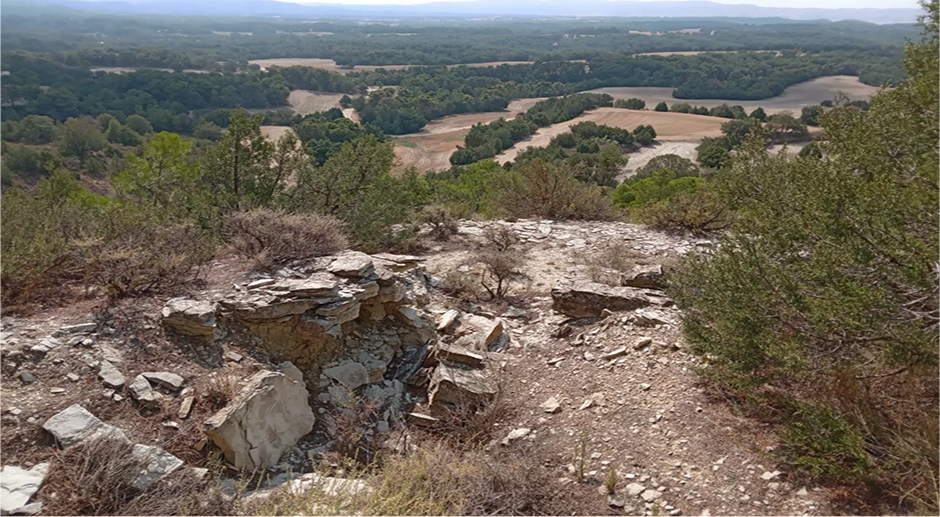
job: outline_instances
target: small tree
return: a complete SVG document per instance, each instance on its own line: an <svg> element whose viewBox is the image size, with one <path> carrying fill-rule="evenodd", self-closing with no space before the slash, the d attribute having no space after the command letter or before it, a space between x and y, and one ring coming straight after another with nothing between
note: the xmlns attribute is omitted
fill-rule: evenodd
<svg viewBox="0 0 940 517"><path fill-rule="evenodd" d="M525 277L520 268L524 260L522 253L517 250L518 238L512 230L507 227L501 226L488 228L483 232L486 243L480 251L475 255L474 260L483 265L480 283L493 300L502 300L508 293L512 283Z"/></svg>
<svg viewBox="0 0 940 517"><path fill-rule="evenodd" d="M87 159L94 152L105 148L108 142L95 125L87 121L73 118L66 121L62 126L59 132L59 148L63 155L78 157L83 166Z"/></svg>
<svg viewBox="0 0 940 517"><path fill-rule="evenodd" d="M125 125L142 136L153 132L153 126L147 119L142 116L137 114L134 114L127 117Z"/></svg>
<svg viewBox="0 0 940 517"><path fill-rule="evenodd" d="M767 120L767 116L765 112L762 107L758 107L751 112L750 117L761 122L765 122Z"/></svg>
<svg viewBox="0 0 940 517"><path fill-rule="evenodd" d="M664 101L662 101L655 106L654 110L658 112L665 112L669 111L668 104Z"/></svg>
<svg viewBox="0 0 940 517"><path fill-rule="evenodd" d="M26 144L37 145L47 144L53 141L56 136L56 126L54 121L49 117L41 115L29 115L19 122L18 129L18 140Z"/></svg>

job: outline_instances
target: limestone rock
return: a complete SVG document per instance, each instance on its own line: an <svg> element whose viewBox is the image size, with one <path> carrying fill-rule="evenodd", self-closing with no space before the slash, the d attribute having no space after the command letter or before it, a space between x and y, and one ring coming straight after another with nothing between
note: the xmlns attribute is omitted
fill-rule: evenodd
<svg viewBox="0 0 940 517"><path fill-rule="evenodd" d="M664 325L669 325L673 323L671 319L661 312L649 309L640 309L635 312L631 319L637 325L641 327L650 327Z"/></svg>
<svg viewBox="0 0 940 517"><path fill-rule="evenodd" d="M632 497L638 496L646 490L646 487L638 483L629 483L625 488L627 494Z"/></svg>
<svg viewBox="0 0 940 517"><path fill-rule="evenodd" d="M140 463L143 467L141 471L135 474L130 483L133 487L139 490L145 490L155 483L173 472L183 465L183 461L160 448L139 444L134 444L131 450L131 454L132 458Z"/></svg>
<svg viewBox="0 0 940 517"><path fill-rule="evenodd" d="M108 361L104 360L101 363L98 375L104 385L110 388L117 389L123 387L126 381L122 373Z"/></svg>
<svg viewBox="0 0 940 517"><path fill-rule="evenodd" d="M603 359L608 360L615 359L622 356L626 354L626 347L619 347L603 355Z"/></svg>
<svg viewBox="0 0 940 517"><path fill-rule="evenodd" d="M64 326L57 331L62 334L88 333L93 332L97 329L97 324L93 322L84 323Z"/></svg>
<svg viewBox="0 0 940 517"><path fill-rule="evenodd" d="M439 321L437 325L437 332L446 332L457 322L461 315L461 311L454 309L450 309L443 314Z"/></svg>
<svg viewBox="0 0 940 517"><path fill-rule="evenodd" d="M221 449L225 457L237 468L257 469L270 467L276 464L283 453L292 448L297 441L312 430L316 418L308 403L308 395L305 385L292 379L280 372L263 371L257 373L248 380L246 386L231 403L207 420L204 427L205 435Z"/></svg>
<svg viewBox="0 0 940 517"><path fill-rule="evenodd" d="M644 266L637 266L629 273L622 274L620 278L620 282L622 286L651 289L661 289L664 287L663 276L663 269L661 265L646 265Z"/></svg>
<svg viewBox="0 0 940 517"><path fill-rule="evenodd" d="M210 337L214 335L216 324L215 314L216 310L215 304L207 301L202 301L183 298L175 298L168 301L162 311L163 325L184 334L195 336Z"/></svg>
<svg viewBox="0 0 940 517"><path fill-rule="evenodd" d="M452 344L440 343L436 350L436 355L439 360L456 363L475 368L482 367L485 359L483 355L474 352L460 345Z"/></svg>
<svg viewBox="0 0 940 517"><path fill-rule="evenodd" d="M431 427L439 421L437 418L425 414L412 412L406 414L407 419L410 424L416 425L424 427Z"/></svg>
<svg viewBox="0 0 940 517"><path fill-rule="evenodd" d="M552 396L544 402L539 406L544 412L549 413L556 413L560 411L560 404L556 396Z"/></svg>
<svg viewBox="0 0 940 517"><path fill-rule="evenodd" d="M316 489L322 494L331 499L330 508L337 507L341 508L351 503L353 498L362 493L370 493L372 489L365 481L357 479L351 479L323 476L316 473L308 473L294 479L287 477L273 479L267 488L246 494L242 499L242 504L255 504L266 499L277 492L286 490L295 496L300 495L312 489Z"/></svg>
<svg viewBox="0 0 940 517"><path fill-rule="evenodd" d="M31 513L22 509L28 505L31 498L40 488L49 470L50 463L40 463L29 469L8 465L3 467L0 471L0 514L7 515L26 513Z"/></svg>
<svg viewBox="0 0 940 517"><path fill-rule="evenodd" d="M181 389L184 381L183 377L170 372L143 372L141 375L145 377L151 383L156 384L173 391L177 391Z"/></svg>
<svg viewBox="0 0 940 517"><path fill-rule="evenodd" d="M413 328L420 329L430 328L431 322L425 318L413 307L407 306L403 306L398 309L397 314L402 321Z"/></svg>
<svg viewBox="0 0 940 517"><path fill-rule="evenodd" d="M128 387L132 397L136 401L145 406L154 405L158 400L158 394L154 392L149 382L145 376L141 374L135 377L135 378Z"/></svg>
<svg viewBox="0 0 940 517"><path fill-rule="evenodd" d="M328 378L339 383L344 387L350 390L354 390L363 385L369 383L369 374L363 365L355 362L350 361L323 370L322 374Z"/></svg>
<svg viewBox="0 0 940 517"><path fill-rule="evenodd" d="M554 288L550 291L553 299L553 310L574 318L600 317L605 309L612 311L621 311L634 310L661 303L656 297L652 296L646 291L639 289L627 287L612 287L604 284L589 282L562 285Z"/></svg>
<svg viewBox="0 0 940 517"><path fill-rule="evenodd" d="M481 370L467 370L442 364L435 369L430 382L429 399L432 407L444 404L459 404L464 403L473 405L482 403L491 400L497 393L497 389Z"/></svg>
<svg viewBox="0 0 940 517"><path fill-rule="evenodd" d="M341 255L332 262L327 269L329 272L339 276L348 277L364 277L371 273L374 267L372 258L368 255L360 252L348 252Z"/></svg>
<svg viewBox="0 0 940 517"><path fill-rule="evenodd" d="M184 398L182 402L178 411L178 416L180 419L184 419L188 418L192 410L193 405L195 401L195 396L189 396Z"/></svg>
<svg viewBox="0 0 940 517"><path fill-rule="evenodd" d="M519 428L511 431L500 443L505 446L510 444L512 442L528 436L532 430L529 428Z"/></svg>
<svg viewBox="0 0 940 517"><path fill-rule="evenodd" d="M74 404L52 417L43 424L43 428L51 434L64 447L70 447L89 439L106 438L114 438L122 441L127 440L126 435L120 429L104 423L80 405Z"/></svg>
<svg viewBox="0 0 940 517"><path fill-rule="evenodd" d="M640 494L640 496L644 501L648 502L652 502L658 499L662 496L662 493L656 490L652 489L647 489Z"/></svg>

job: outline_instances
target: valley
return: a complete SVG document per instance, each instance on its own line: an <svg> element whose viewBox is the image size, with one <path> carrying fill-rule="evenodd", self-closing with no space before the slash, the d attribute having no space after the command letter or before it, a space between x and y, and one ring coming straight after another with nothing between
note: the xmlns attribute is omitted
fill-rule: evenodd
<svg viewBox="0 0 940 517"><path fill-rule="evenodd" d="M940 462L940 286L940 0L929 0L916 10L875 2L856 8L729 5L717 2L600 1L376 3L243 0L236 2L11 0L3 2L0 67L0 515L427 515L598 515L652 517L739 515L937 515Z"/></svg>

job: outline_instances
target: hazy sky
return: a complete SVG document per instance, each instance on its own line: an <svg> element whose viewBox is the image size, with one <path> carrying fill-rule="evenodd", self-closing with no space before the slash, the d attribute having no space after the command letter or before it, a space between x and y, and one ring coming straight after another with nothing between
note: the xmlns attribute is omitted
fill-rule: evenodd
<svg viewBox="0 0 940 517"><path fill-rule="evenodd" d="M918 0L787 0L709 0L726 4L749 4L770 7L787 7L802 8L806 7L821 8L919 8ZM281 0L299 3L329 3L352 4L420 4L435 1L468 1L466 0ZM665 2L671 0L645 0L656 2ZM513 0L506 0L509 4Z"/></svg>

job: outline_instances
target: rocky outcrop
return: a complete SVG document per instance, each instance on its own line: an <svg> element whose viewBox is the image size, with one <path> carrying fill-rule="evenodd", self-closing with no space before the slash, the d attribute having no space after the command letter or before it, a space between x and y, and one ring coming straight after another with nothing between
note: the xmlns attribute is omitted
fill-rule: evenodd
<svg viewBox="0 0 940 517"><path fill-rule="evenodd" d="M220 324L228 331L245 333L257 339L276 360L294 362L309 379L316 381L322 369L348 355L367 351L373 357L378 356L385 367L373 366L371 370L386 369L395 357L400 357L404 348L424 345L434 337L434 326L421 308L427 297L426 276L416 265L417 258L393 255L371 256L356 252L322 257L278 271L274 282L252 289L238 291L220 301Z"/></svg>
<svg viewBox="0 0 940 517"><path fill-rule="evenodd" d="M313 429L315 417L307 401L308 393L304 384L280 372L262 371L252 376L236 398L206 422L204 428L205 434L222 452L227 460L237 468L254 469L268 468L276 464L284 452L288 450L302 437Z"/></svg>
<svg viewBox="0 0 940 517"><path fill-rule="evenodd" d="M214 334L216 326L216 305L210 302L183 298L175 298L168 301L162 310L162 322L165 327L184 335L211 338Z"/></svg>
<svg viewBox="0 0 940 517"><path fill-rule="evenodd" d="M629 311L656 305L662 305L668 302L660 292L629 287L612 287L604 284L589 282L563 284L552 289L553 310L574 318L581 318L600 317L605 309L612 312Z"/></svg>

